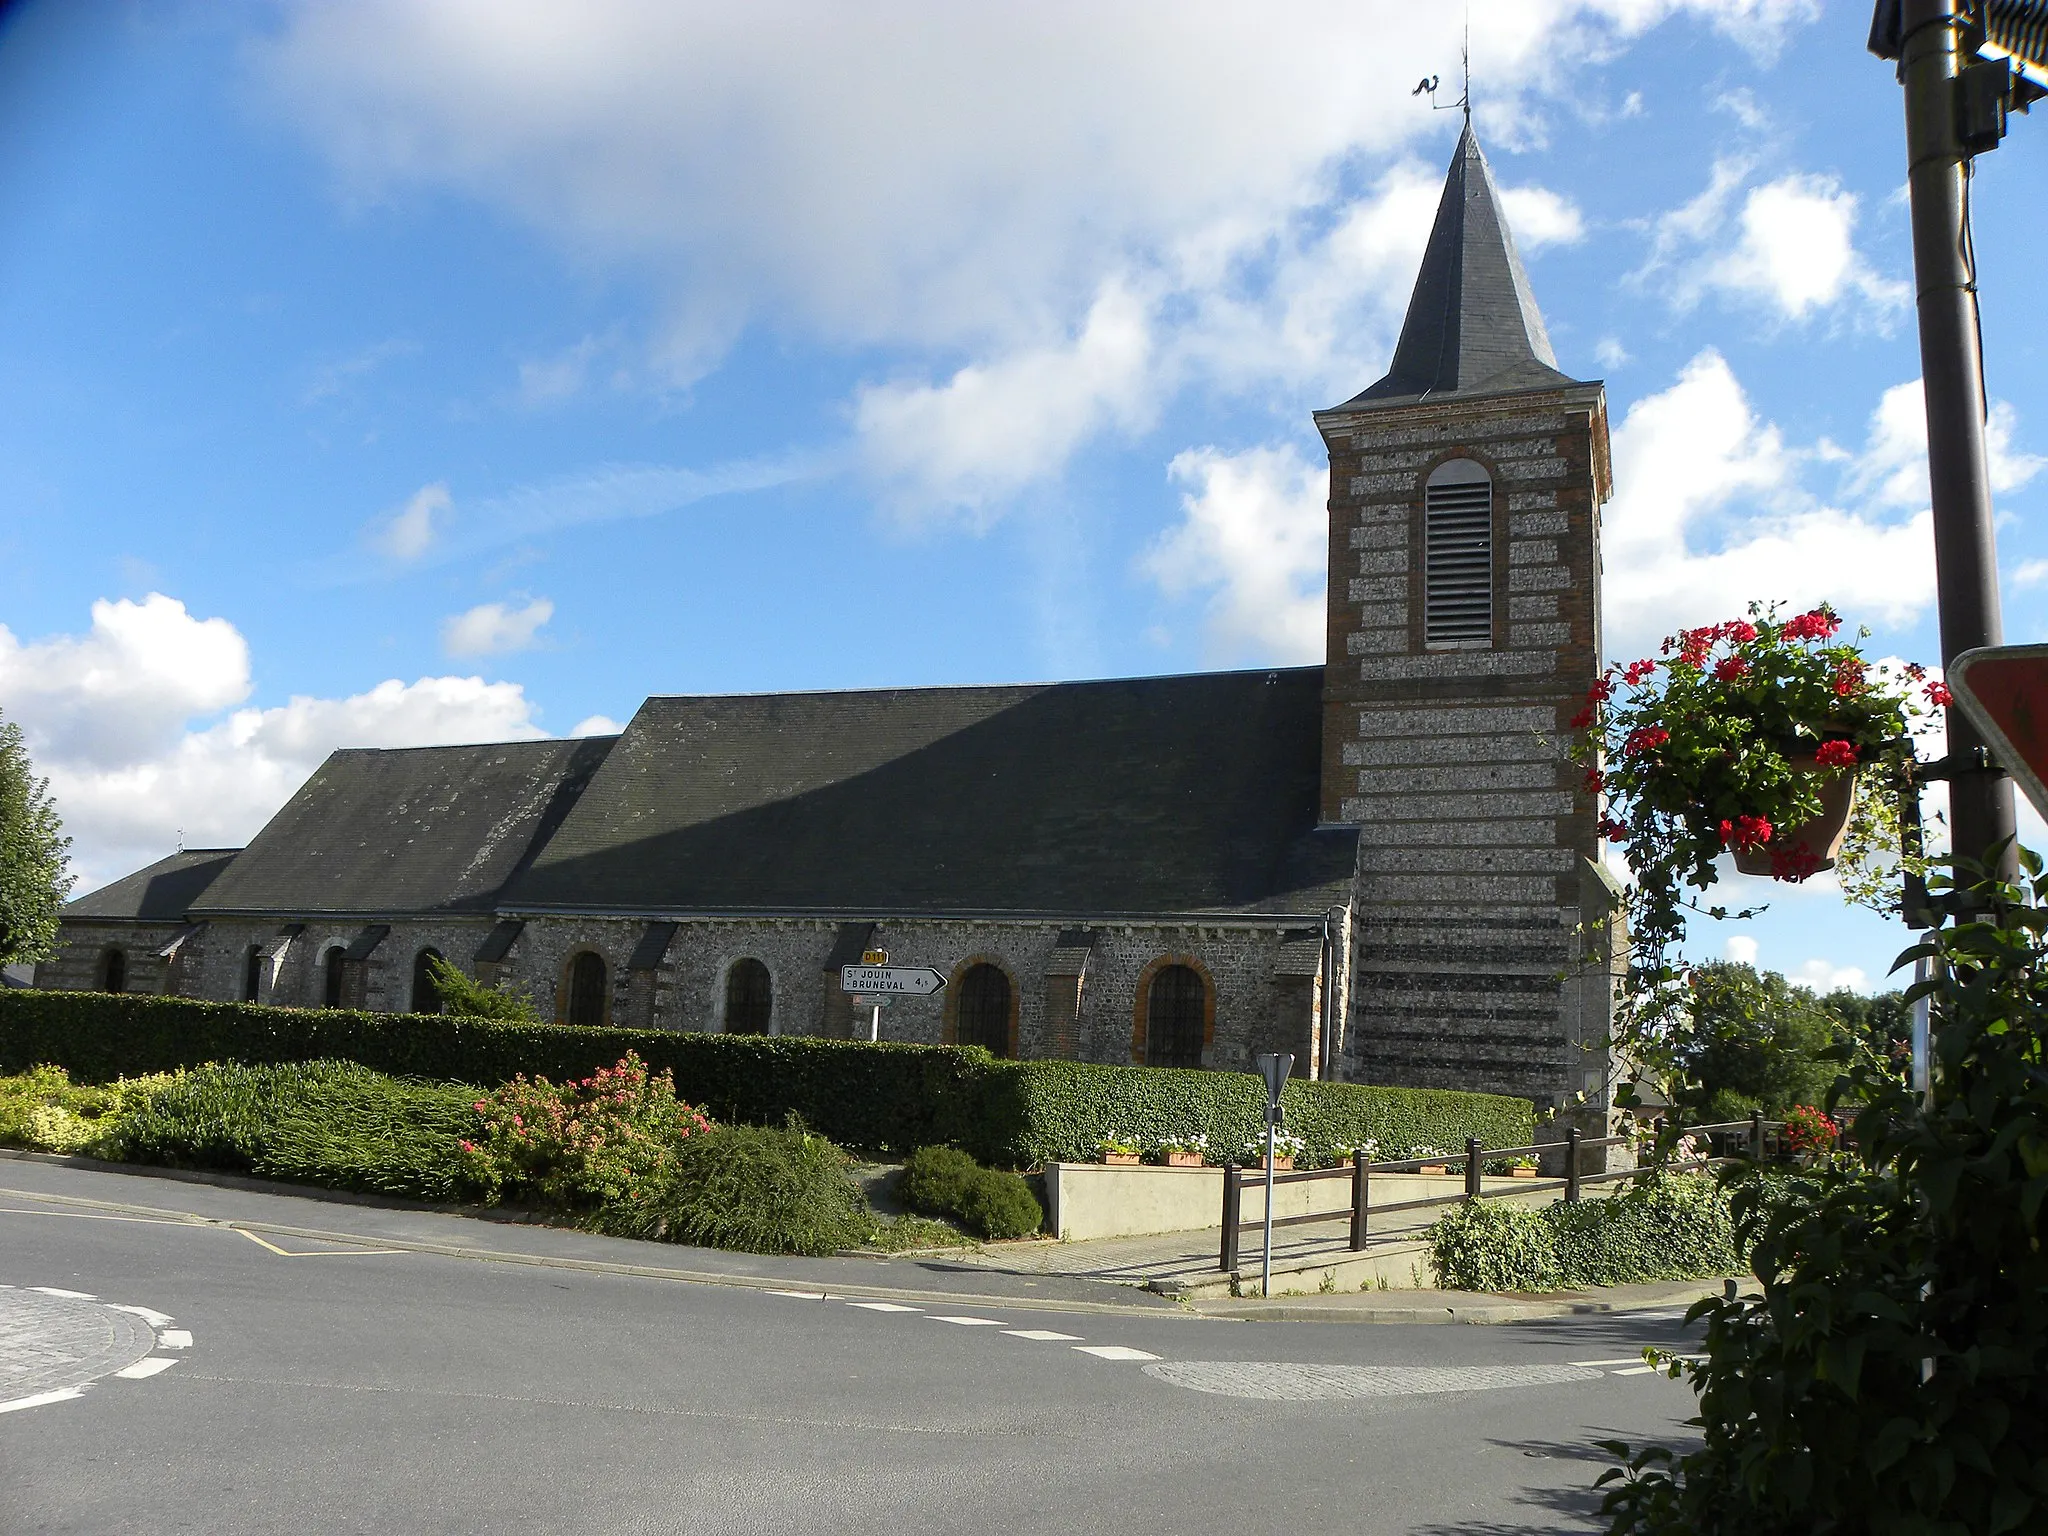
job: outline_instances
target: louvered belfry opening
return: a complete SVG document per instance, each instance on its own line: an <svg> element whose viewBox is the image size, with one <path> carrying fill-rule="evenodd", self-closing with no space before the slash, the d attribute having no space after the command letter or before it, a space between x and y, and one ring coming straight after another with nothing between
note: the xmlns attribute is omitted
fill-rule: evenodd
<svg viewBox="0 0 2048 1536"><path fill-rule="evenodd" d="M1493 595L1492 482L1484 466L1462 458L1442 464L1430 475L1425 494L1424 529L1424 643L1427 649L1489 648L1493 634Z"/></svg>

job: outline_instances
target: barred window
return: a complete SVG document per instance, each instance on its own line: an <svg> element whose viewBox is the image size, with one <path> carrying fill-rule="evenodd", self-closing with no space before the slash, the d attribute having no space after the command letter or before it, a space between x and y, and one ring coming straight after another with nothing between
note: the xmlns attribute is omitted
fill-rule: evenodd
<svg viewBox="0 0 2048 1536"><path fill-rule="evenodd" d="M575 956L570 966L567 979L566 1022L572 1025L587 1026L601 1026L606 1022L608 973L604 959L592 951L583 951Z"/></svg>
<svg viewBox="0 0 2048 1536"><path fill-rule="evenodd" d="M1146 1065L1165 1067L1200 1068L1206 1032L1206 989L1201 975L1189 966L1171 963L1158 971L1152 979L1147 1000Z"/></svg>
<svg viewBox="0 0 2048 1536"><path fill-rule="evenodd" d="M438 1014L442 1012L443 1000L439 987L434 978L432 963L444 958L436 948L428 947L419 951L415 958L412 975L409 1011L414 1014Z"/></svg>
<svg viewBox="0 0 2048 1536"><path fill-rule="evenodd" d="M958 1044L982 1046L998 1057L1010 1055L1011 983L1003 970L993 964L979 963L970 968L961 980L957 1001L956 1036Z"/></svg>
<svg viewBox="0 0 2048 1536"><path fill-rule="evenodd" d="M323 1006L336 1010L345 1006L348 980L346 949L340 946L333 946L326 951L324 959L323 988Z"/></svg>
<svg viewBox="0 0 2048 1536"><path fill-rule="evenodd" d="M265 956L261 945L251 945L246 949L242 985L242 1001L251 1003L258 1002L262 982Z"/></svg>
<svg viewBox="0 0 2048 1536"><path fill-rule="evenodd" d="M1426 486L1424 520L1424 642L1427 649L1474 649L1491 647L1493 630L1492 480L1483 466L1463 458L1441 464L1431 474Z"/></svg>
<svg viewBox="0 0 2048 1536"><path fill-rule="evenodd" d="M117 947L104 950L99 963L98 990L110 993L125 993L127 977L127 956L123 949Z"/></svg>

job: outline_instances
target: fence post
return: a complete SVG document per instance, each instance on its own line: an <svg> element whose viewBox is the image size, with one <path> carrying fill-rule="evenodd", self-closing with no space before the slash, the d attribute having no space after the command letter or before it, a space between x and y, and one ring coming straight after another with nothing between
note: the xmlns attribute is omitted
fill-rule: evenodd
<svg viewBox="0 0 2048 1536"><path fill-rule="evenodd" d="M1750 1117L1750 1157L1752 1161L1761 1161L1764 1155L1764 1142L1763 1119L1761 1110L1754 1110Z"/></svg>
<svg viewBox="0 0 2048 1536"><path fill-rule="evenodd" d="M1241 1218L1241 1193L1242 1169L1233 1162L1224 1169L1221 1247L1219 1265L1221 1272L1230 1273L1237 1271L1239 1261L1239 1230Z"/></svg>
<svg viewBox="0 0 2048 1536"><path fill-rule="evenodd" d="M1475 1201L1480 1198L1482 1165L1481 1154L1482 1150L1480 1140L1468 1136L1466 1143L1466 1162L1465 1195L1468 1201Z"/></svg>
<svg viewBox="0 0 2048 1536"><path fill-rule="evenodd" d="M1581 1198L1580 1173L1581 1169L1580 1144L1582 1133L1577 1126L1567 1128L1566 1143L1566 1188L1564 1198L1568 1203L1578 1203Z"/></svg>
<svg viewBox="0 0 2048 1536"><path fill-rule="evenodd" d="M1353 1150L1353 1191L1350 1248L1354 1252L1363 1250L1366 1246L1369 1215L1369 1188L1370 1172L1368 1162L1363 1150Z"/></svg>

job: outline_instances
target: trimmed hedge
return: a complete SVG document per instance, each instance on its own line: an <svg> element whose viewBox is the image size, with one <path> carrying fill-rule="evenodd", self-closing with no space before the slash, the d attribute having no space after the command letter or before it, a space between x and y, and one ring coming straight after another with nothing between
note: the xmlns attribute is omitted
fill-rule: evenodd
<svg viewBox="0 0 2048 1536"><path fill-rule="evenodd" d="M1676 1279L1708 1278L1741 1273L1746 1263L1732 1220L1727 1192L1710 1174L1647 1176L1612 1197L1529 1209L1488 1201L1453 1208L1430 1227L1429 1239L1439 1284L1450 1289L1486 1291L1542 1291Z"/></svg>
<svg viewBox="0 0 2048 1536"><path fill-rule="evenodd" d="M0 990L0 1071L53 1063L89 1084L217 1062L258 1064L344 1058L395 1076L496 1085L522 1073L560 1081L585 1077L636 1050L652 1071L673 1070L678 1094L722 1122L779 1126L791 1115L840 1145L878 1154L943 1144L958 1145L989 1165L1027 1166L1049 1160L1092 1160L1101 1137L1117 1133L1145 1140L1198 1131L1221 1153L1243 1146L1263 1127L1263 1084L1252 1074L1000 1060L977 1048L510 1023L453 1017L276 1008L151 996ZM1285 1089L1288 1130L1304 1138L1310 1161L1332 1164L1351 1147L1372 1139L1386 1158L1427 1147L1455 1151L1472 1135L1491 1148L1533 1141L1531 1103L1498 1095L1294 1081Z"/></svg>

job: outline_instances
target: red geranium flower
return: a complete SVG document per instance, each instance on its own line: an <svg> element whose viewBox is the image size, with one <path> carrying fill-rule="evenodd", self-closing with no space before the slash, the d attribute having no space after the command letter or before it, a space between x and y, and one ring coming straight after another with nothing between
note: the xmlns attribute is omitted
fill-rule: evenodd
<svg viewBox="0 0 2048 1536"><path fill-rule="evenodd" d="M1624 681L1632 686L1639 684L1650 676L1655 670L1657 663L1650 659L1641 659L1629 664L1624 671Z"/></svg>
<svg viewBox="0 0 2048 1536"><path fill-rule="evenodd" d="M1603 792L1605 785L1604 774L1597 768L1589 768L1585 775L1584 786L1587 793L1597 795Z"/></svg>
<svg viewBox="0 0 2048 1536"><path fill-rule="evenodd" d="M1668 742L1670 738L1669 731L1661 727L1640 727L1629 735L1623 746L1623 755L1633 757L1654 749Z"/></svg>
<svg viewBox="0 0 2048 1536"><path fill-rule="evenodd" d="M1717 662L1712 672L1716 679L1723 682L1737 682L1751 671L1749 663L1741 656L1728 656Z"/></svg>
<svg viewBox="0 0 2048 1536"><path fill-rule="evenodd" d="M1857 748L1848 741L1835 740L1822 743L1815 752L1815 761L1822 766L1840 768L1854 766L1858 760Z"/></svg>
<svg viewBox="0 0 2048 1536"><path fill-rule="evenodd" d="M1579 710L1569 721L1569 728L1577 730L1587 729L1592 724L1593 716L1593 707L1589 704Z"/></svg>
<svg viewBox="0 0 2048 1536"><path fill-rule="evenodd" d="M1927 683L1924 692L1931 705L1947 708L1954 703L1951 690L1944 681L1938 680Z"/></svg>
<svg viewBox="0 0 2048 1536"><path fill-rule="evenodd" d="M1756 639L1758 632L1755 626L1743 620L1732 620L1719 627L1723 638L1739 643L1747 643Z"/></svg>
<svg viewBox="0 0 2048 1536"><path fill-rule="evenodd" d="M1733 819L1723 819L1718 826L1723 846L1731 846L1745 851L1764 846L1770 842L1774 829L1767 819L1754 816L1743 816Z"/></svg>

